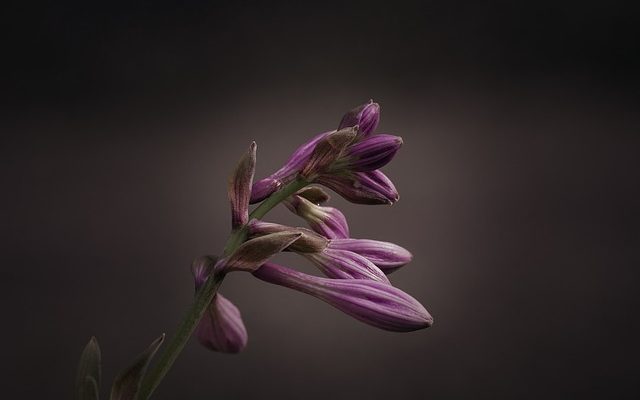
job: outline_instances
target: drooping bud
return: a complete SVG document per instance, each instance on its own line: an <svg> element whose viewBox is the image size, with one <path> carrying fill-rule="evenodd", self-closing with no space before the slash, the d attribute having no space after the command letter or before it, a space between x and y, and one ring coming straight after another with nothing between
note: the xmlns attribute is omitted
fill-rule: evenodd
<svg viewBox="0 0 640 400"><path fill-rule="evenodd" d="M351 127L335 132L331 133L318 142L305 165L300 172L300 175L309 181L313 181L317 176L327 171L336 160L343 154L346 149L353 141L356 137L357 131L357 127Z"/></svg>
<svg viewBox="0 0 640 400"><path fill-rule="evenodd" d="M359 126L359 135L364 136L368 136L374 132L379 122L380 114L380 109L379 105L371 100L370 102L359 106L351 110L344 115L339 125L338 130L348 127Z"/></svg>
<svg viewBox="0 0 640 400"><path fill-rule="evenodd" d="M329 241L321 235L307 229L298 227L291 227L279 224L266 222L257 219L253 219L248 224L250 236L261 236L278 232L297 233L301 235L298 239L293 242L286 250L293 251L299 253L317 253L322 251L326 248Z"/></svg>
<svg viewBox="0 0 640 400"><path fill-rule="evenodd" d="M268 177L255 182L253 186L250 203L253 204L261 201L268 197L282 186L292 180L301 169L305 166L318 143L334 131L329 131L317 135L307 142L297 148L284 165L277 171Z"/></svg>
<svg viewBox="0 0 640 400"><path fill-rule="evenodd" d="M303 218L309 225L311 229L329 239L340 238L345 238L349 237L349 228L344 214L339 210L333 207L320 206L305 198L300 195L296 194L287 199L284 203L286 207L294 213Z"/></svg>
<svg viewBox="0 0 640 400"><path fill-rule="evenodd" d="M368 137L350 146L346 152L347 168L353 171L370 171L378 169L382 167L391 161L401 146L403 142L401 137L387 134L376 134Z"/></svg>
<svg viewBox="0 0 640 400"><path fill-rule="evenodd" d="M234 251L224 263L222 267L225 272L236 271L252 271L256 269L265 262L273 255L282 251L303 235L298 232L279 232L269 234L251 239L245 242Z"/></svg>
<svg viewBox="0 0 640 400"><path fill-rule="evenodd" d="M248 222L248 208L251 195L252 184L255 170L256 156L256 143L252 142L247 153L241 158L238 165L229 180L228 189L228 194L231 205L232 217L232 228L236 228Z"/></svg>
<svg viewBox="0 0 640 400"><path fill-rule="evenodd" d="M246 345L248 336L239 309L220 293L217 293L205 312L196 329L195 333L199 342L210 350L228 353L236 353L242 350ZM194 279L196 291L205 283L209 275L215 271L217 262L217 257L213 256L203 256L195 259L192 264L191 269Z"/></svg>
<svg viewBox="0 0 640 400"><path fill-rule="evenodd" d="M304 254L304 256L317 266L319 270L329 278L340 279L362 279L378 281L384 283L389 284L389 280L383 272L374 264L366 258L354 252L343 250L327 248L319 253L314 253Z"/></svg>
<svg viewBox="0 0 640 400"><path fill-rule="evenodd" d="M409 251L402 247L392 243L367 239L354 239L347 238L343 239L335 239L330 241L328 247L332 249L351 251L365 257L379 268L386 274L388 274L409 263L412 259L412 255Z"/></svg>
<svg viewBox="0 0 640 400"><path fill-rule="evenodd" d="M333 190L347 200L357 204L366 204L370 205L383 204L394 204L399 198L398 192L392 182L379 169L374 171L358 172L336 175L323 175L317 178L316 182L325 186Z"/></svg>
<svg viewBox="0 0 640 400"><path fill-rule="evenodd" d="M208 349L215 351L227 353L238 353L246 347L248 335L239 310L231 301L223 297L221 293L217 293L209 306L206 310L196 329L195 334L199 342Z"/></svg>
<svg viewBox="0 0 640 400"><path fill-rule="evenodd" d="M367 324L390 331L407 332L427 328L432 325L433 319L426 309L415 299L406 293L390 285L372 280L350 279L330 279L308 275L273 263L265 263L262 267L255 271L254 275L264 281L293 289L316 297L328 303L349 315Z"/></svg>

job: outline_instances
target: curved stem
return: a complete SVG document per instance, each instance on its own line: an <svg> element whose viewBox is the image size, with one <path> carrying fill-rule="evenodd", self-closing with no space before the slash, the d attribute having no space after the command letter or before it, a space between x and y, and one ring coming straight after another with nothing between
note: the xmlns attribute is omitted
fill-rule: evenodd
<svg viewBox="0 0 640 400"><path fill-rule="evenodd" d="M167 373L188 341L207 308L215 296L224 278L224 274L212 274L201 288L197 291L194 302L174 336L167 345L155 366L144 378L137 399L147 400ZM288 184L265 200L250 214L250 218L261 218L274 207L289 196L306 186L309 182L300 177ZM248 235L248 228L244 226L233 231L224 249L225 256L230 254L238 248L246 239Z"/></svg>

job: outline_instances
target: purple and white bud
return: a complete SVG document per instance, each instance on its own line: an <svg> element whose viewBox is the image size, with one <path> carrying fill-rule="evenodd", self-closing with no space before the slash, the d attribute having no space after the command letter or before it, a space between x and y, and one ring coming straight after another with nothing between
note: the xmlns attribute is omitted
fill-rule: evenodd
<svg viewBox="0 0 640 400"><path fill-rule="evenodd" d="M378 125L380 117L380 106L371 100L370 102L359 106L351 110L344 115L339 125L338 130L348 127L359 126L359 135L364 137L372 134Z"/></svg>
<svg viewBox="0 0 640 400"><path fill-rule="evenodd" d="M251 204L259 202L265 199L280 188L283 185L294 179L297 174L307 163L317 144L327 136L336 131L329 131L317 135L307 142L297 148L284 165L277 171L268 177L255 182L252 189L251 200Z"/></svg>
<svg viewBox="0 0 640 400"><path fill-rule="evenodd" d="M351 316L365 323L385 330L403 332L413 331L430 327L433 323L433 318L423 306L415 299L406 293L390 285L372 280L348 279L330 279L308 275L270 262L265 264L253 273L256 277L267 282L283 286L311 295L324 301Z"/></svg>
<svg viewBox="0 0 640 400"><path fill-rule="evenodd" d="M241 351L247 346L248 335L239 310L231 301L223 297L221 293L217 293L209 306L206 310L195 331L195 334L198 340L202 345L211 350L226 353L237 353Z"/></svg>
<svg viewBox="0 0 640 400"><path fill-rule="evenodd" d="M347 250L333 249L328 247L319 253L310 253L302 254L308 259L325 275L330 278L339 279L361 279L378 281L386 284L390 284L389 280L381 269L369 260L363 256Z"/></svg>
<svg viewBox="0 0 640 400"><path fill-rule="evenodd" d="M370 171L379 169L389 163L403 144L402 138L398 136L383 134L378 134L367 137L360 141L350 146L346 152L345 156L347 163L347 168L352 171Z"/></svg>
<svg viewBox="0 0 640 400"><path fill-rule="evenodd" d="M363 172L355 172L338 175L323 175L316 179L316 182L325 186L333 190L347 200L353 203L373 205L380 204L393 204L399 199L399 195L393 183L379 170Z"/></svg>
<svg viewBox="0 0 640 400"><path fill-rule="evenodd" d="M251 195L252 182L254 176L256 160L256 143L252 142L247 153L241 159L234 172L229 179L228 188L228 194L231 205L232 217L232 226L234 229L247 223L248 221L248 208Z"/></svg>
<svg viewBox="0 0 640 400"><path fill-rule="evenodd" d="M294 213L303 218L309 225L311 229L329 239L340 238L345 238L349 237L349 228L344 214L339 210L333 207L321 206L316 204L300 195L293 195L284 202L285 206Z"/></svg>
<svg viewBox="0 0 640 400"><path fill-rule="evenodd" d="M236 353L242 350L246 345L248 337L246 329L242 320L240 312L235 305L218 293L207 308L195 331L196 337L201 344L211 350L228 353ZM209 276L216 268L217 258L213 256L203 256L194 260L191 268L194 279L196 291L204 284Z"/></svg>
<svg viewBox="0 0 640 400"><path fill-rule="evenodd" d="M386 274L390 274L392 272L409 263L412 259L412 254L404 248L395 244L388 242L366 239L356 239L347 238L343 239L335 239L330 241L328 245L328 249L345 250L353 252L365 257L379 268Z"/></svg>

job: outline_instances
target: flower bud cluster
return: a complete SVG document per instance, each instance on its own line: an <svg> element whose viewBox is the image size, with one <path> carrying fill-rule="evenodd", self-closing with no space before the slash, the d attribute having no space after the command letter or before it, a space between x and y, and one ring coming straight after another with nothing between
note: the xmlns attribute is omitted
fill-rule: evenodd
<svg viewBox="0 0 640 400"><path fill-rule="evenodd" d="M381 329L405 332L430 327L434 319L417 300L392 285L387 275L397 270L411 261L412 255L404 248L392 243L368 239L352 239L346 217L339 209L327 205L329 195L315 183L331 189L349 201L360 204L392 204L400 198L394 185L380 169L392 159L402 144L401 137L385 134L374 134L380 115L380 106L372 101L351 110L343 116L336 130L319 134L297 149L281 169L263 179L253 182L256 160L256 144L252 143L229 180L228 192L231 205L233 237L220 260L209 256L196 259L191 267L197 291L214 274L222 276L233 271L247 271L264 281L306 293L326 302L358 320ZM196 330L198 341L211 350L234 353L243 349L247 342L247 333L238 308L217 292ZM263 221L249 213L249 204L264 201L273 203L281 201L287 208L306 222L310 228L294 227ZM270 262L269 258L282 251L289 251L300 255L317 267L324 277L310 275Z"/></svg>

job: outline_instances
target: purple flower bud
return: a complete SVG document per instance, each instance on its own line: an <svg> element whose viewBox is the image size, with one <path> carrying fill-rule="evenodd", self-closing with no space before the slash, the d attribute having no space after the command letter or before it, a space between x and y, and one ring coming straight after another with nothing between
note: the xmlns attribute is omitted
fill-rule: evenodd
<svg viewBox="0 0 640 400"><path fill-rule="evenodd" d="M219 293L214 298L206 310L195 331L197 337L200 343L211 350L228 353L236 353L242 350L246 346L247 340L247 333L239 309ZM213 256L203 256L195 259L192 265L191 270L194 278L196 291L204 284L209 276L216 268L217 258Z"/></svg>
<svg viewBox="0 0 640 400"><path fill-rule="evenodd" d="M350 146L346 155L348 166L347 168L353 171L369 171L379 169L391 161L403 143L402 138L397 136L385 134L376 134L368 137Z"/></svg>
<svg viewBox="0 0 640 400"><path fill-rule="evenodd" d="M412 256L410 252L402 247L392 243L374 240L364 239L354 239L347 238L343 239L335 239L330 241L327 247L331 249L346 250L351 251L365 257L372 262L386 274L390 273L407 264L412 260Z"/></svg>
<svg viewBox="0 0 640 400"><path fill-rule="evenodd" d="M367 324L383 329L391 331L407 332L430 327L434 320L424 307L414 298L402 291L388 284L370 280L348 279L330 279L308 275L273 263L266 263L253 274L264 281L293 289L316 297L328 303L349 315Z"/></svg>
<svg viewBox="0 0 640 400"><path fill-rule="evenodd" d="M294 151L292 155L287 161L284 166L270 176L256 182L253 186L251 197L251 204L259 202L268 197L282 186L292 180L299 171L305 166L318 143L328 135L336 131L329 131L317 135Z"/></svg>
<svg viewBox="0 0 640 400"><path fill-rule="evenodd" d="M388 284L390 283L385 274L374 264L366 258L354 252L343 250L326 248L321 253L308 253L303 255L317 266L323 274L330 278L339 279L364 279L377 281Z"/></svg>
<svg viewBox="0 0 640 400"><path fill-rule="evenodd" d="M288 232L287 231L269 234L251 239L245 242L236 249L220 267L226 272L235 271L252 271L258 268L273 255L282 251L302 236L301 232Z"/></svg>
<svg viewBox="0 0 640 400"><path fill-rule="evenodd" d="M195 334L199 342L208 349L215 351L227 353L238 353L246 347L248 335L239 310L234 304L219 293L218 292L206 310L196 329Z"/></svg>
<svg viewBox="0 0 640 400"><path fill-rule="evenodd" d="M228 194L231 205L232 215L232 227L236 228L248 222L248 208L255 168L256 160L256 143L252 142L247 153L241 159L238 165L229 180L228 187Z"/></svg>
<svg viewBox="0 0 640 400"><path fill-rule="evenodd" d="M257 181L253 184L250 201L251 204L262 201L278 190L282 185L282 181L278 180L268 177Z"/></svg>
<svg viewBox="0 0 640 400"><path fill-rule="evenodd" d="M371 205L380 204L394 204L399 198L398 192L392 182L379 170L364 172L356 172L339 175L323 175L316 179L316 182L325 186L333 190L347 200L357 204L367 204Z"/></svg>
<svg viewBox="0 0 640 400"><path fill-rule="evenodd" d="M319 206L299 195L293 195L284 202L285 206L294 213L303 218L308 223L312 230L330 239L337 238L345 238L349 237L349 228L344 214L339 210L333 207Z"/></svg>
<svg viewBox="0 0 640 400"><path fill-rule="evenodd" d="M359 126L359 135L363 136L367 136L374 132L379 122L380 114L380 109L379 105L371 100L370 102L354 108L344 115L339 125L338 130L348 127Z"/></svg>

